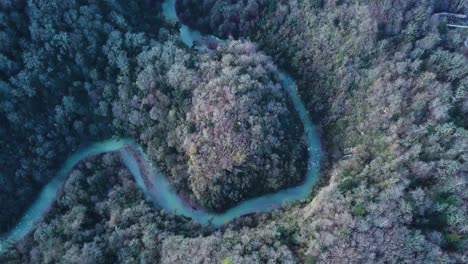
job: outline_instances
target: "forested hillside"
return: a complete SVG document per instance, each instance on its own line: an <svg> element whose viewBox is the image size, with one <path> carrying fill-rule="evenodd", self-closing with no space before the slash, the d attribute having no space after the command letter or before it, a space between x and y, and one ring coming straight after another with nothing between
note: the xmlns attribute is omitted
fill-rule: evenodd
<svg viewBox="0 0 468 264"><path fill-rule="evenodd" d="M308 237L307 253L318 260L343 262L347 258L365 261L373 259L381 261L440 262L438 258L447 252L454 262L465 262L467 240L467 152L468 146L467 123L467 99L468 77L467 50L463 45L468 32L448 28L446 19L434 15L441 12L468 13L467 1L336 1L243 1L233 4L228 1L205 1L197 6L191 1L179 1L178 9L189 24L211 34L239 36L257 41L261 49L274 57L275 61L292 72L299 82L300 90L315 120L321 124L330 156L328 173L331 177L330 183L304 212L307 217L303 229L314 230ZM258 10L250 14L250 20L242 19L243 10Z"/></svg>
<svg viewBox="0 0 468 264"><path fill-rule="evenodd" d="M206 207L221 210L231 207L240 201L266 193L270 193L282 188L295 185L302 181L306 171L307 152L302 135L303 129L296 112L289 101L285 90L278 77L278 71L270 59L257 51L255 45L249 42L240 42L234 41L219 50L219 56L205 57L200 64L200 82L193 91L192 108L186 117L193 126L193 131L185 139L183 145L190 158L189 172L192 189L200 202Z"/></svg>
<svg viewBox="0 0 468 264"><path fill-rule="evenodd" d="M136 55L143 50L148 43L147 35L156 35L162 22L157 15L160 7L143 2L89 1L32 1L1 1L0 32L1 37L0 48L1 71L0 90L0 132L1 148L0 157L1 177L0 232L6 231L18 218L43 185L52 178L67 156L81 145L100 138L106 138L116 133L113 124L110 107L112 102L131 81L136 63ZM141 13L137 19L132 13Z"/></svg>
<svg viewBox="0 0 468 264"><path fill-rule="evenodd" d="M177 11L182 21L204 33L230 39L214 55L202 54L183 46L178 39L177 24L168 24L161 19L161 1L79 0L53 1L0 1L0 144L0 200L0 232L8 230L69 154L86 142L116 135L131 136L145 147L151 159L161 167L177 190L186 193L190 199L211 208L221 210L249 197L299 183L304 172L304 149L300 124L277 79L278 66L297 79L300 94L321 133L325 155L320 185L307 200L268 213L245 216L217 230L199 225L161 210L149 203L112 153L85 162L72 173L55 207L29 236L0 258L1 263L433 263L468 263L468 48L464 47L468 30L450 28L446 17L435 15L442 12L468 14L468 2L464 0L314 0L310 1L294 0L177 0ZM225 146L227 152L215 152Z"/></svg>
<svg viewBox="0 0 468 264"><path fill-rule="evenodd" d="M209 210L223 211L243 200L297 184L303 180L307 157L300 122L278 78L278 72L270 58L258 51L253 43L232 43L219 52L218 57L194 53L176 40L175 25L165 23L161 18L161 4L150 1L71 1L16 1L2 3L2 56L3 61L0 100L2 124L0 131L2 146L0 164L3 169L0 180L3 184L0 196L5 202L0 205L0 233L9 230L37 195L40 189L51 180L69 155L88 143L113 136L131 137L143 145L151 158L169 177L176 190L184 194L192 202L201 204ZM215 94L210 89L214 87L219 88Z"/></svg>

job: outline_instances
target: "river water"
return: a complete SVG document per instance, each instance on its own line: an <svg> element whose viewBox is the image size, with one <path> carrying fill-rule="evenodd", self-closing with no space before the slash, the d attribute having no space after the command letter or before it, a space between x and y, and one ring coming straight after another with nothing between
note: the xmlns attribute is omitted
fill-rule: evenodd
<svg viewBox="0 0 468 264"><path fill-rule="evenodd" d="M240 216L252 213L268 211L283 205L307 198L319 175L321 154L319 137L310 119L304 104L300 98L295 80L284 72L280 72L280 78L290 97L303 125L308 147L308 168L304 182L300 185L244 201L222 213L211 213L205 210L195 209L189 205L174 191L165 175L159 170L155 164L151 163L142 148L131 139L112 139L92 144L71 155L67 160L54 178L41 190L40 194L13 229L3 236L0 240L0 254L4 253L10 246L17 242L33 230L36 223L40 222L53 204L59 191L75 166L83 159L100 154L116 151L120 153L122 161L134 177L138 185L155 204L170 213L186 216L202 224L209 224L218 227ZM183 43L190 47L197 42L201 42L206 38L220 42L224 42L213 36L204 36L199 32L183 24L180 29L180 38ZM178 21L175 9L175 0L166 0L163 5L163 13L166 19L172 21Z"/></svg>

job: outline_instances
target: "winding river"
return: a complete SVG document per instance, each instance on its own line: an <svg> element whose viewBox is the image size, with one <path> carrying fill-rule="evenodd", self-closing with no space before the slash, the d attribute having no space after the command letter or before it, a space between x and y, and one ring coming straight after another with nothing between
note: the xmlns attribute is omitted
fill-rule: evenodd
<svg viewBox="0 0 468 264"><path fill-rule="evenodd" d="M281 71L280 78L290 97L304 127L308 148L308 170L304 181L301 185L241 202L236 206L222 213L218 214L192 208L172 189L166 176L153 164L149 160L142 148L131 139L112 139L92 144L71 155L66 161L55 177L42 190L39 196L18 222L15 227L0 239L0 254L4 253L13 245L34 229L35 224L40 221L52 206L61 188L75 166L83 159L108 152L118 152L124 164L134 177L138 185L155 204L168 212L188 217L202 224L210 224L219 227L237 217L251 213L264 212L301 199L307 198L319 175L321 153L319 138L300 97L294 79L285 73ZM190 47L196 42L201 42L207 39L223 42L213 36L204 36L197 31L191 29L184 24L180 28L180 35L181 41ZM175 0L166 0L163 5L163 12L166 19L172 21L178 21L175 9Z"/></svg>

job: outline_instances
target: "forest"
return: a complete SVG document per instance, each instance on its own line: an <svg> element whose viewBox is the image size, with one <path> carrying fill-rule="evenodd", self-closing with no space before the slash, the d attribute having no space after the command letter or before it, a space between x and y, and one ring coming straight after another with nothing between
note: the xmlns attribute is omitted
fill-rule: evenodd
<svg viewBox="0 0 468 264"><path fill-rule="evenodd" d="M165 172L174 188L210 210L222 211L246 199L298 184L303 180L307 155L301 124L278 78L278 68L284 69L297 80L300 95L320 133L324 153L320 181L307 199L270 212L241 217L217 230L159 209L146 199L116 155L111 153L88 159L75 168L52 209L31 233L0 258L3 263L468 263L468 48L464 46L468 30L451 28L448 20L438 13L468 14L468 2L461 0L314 0L310 1L294 0L176 0L176 11L182 22L204 33L227 39L227 44L211 54L201 53L182 44L178 37L179 24L165 21L162 16L162 1L86 0L0 0L0 194L0 234L9 231L70 154L90 142L115 136L130 136L143 146L151 159Z"/></svg>

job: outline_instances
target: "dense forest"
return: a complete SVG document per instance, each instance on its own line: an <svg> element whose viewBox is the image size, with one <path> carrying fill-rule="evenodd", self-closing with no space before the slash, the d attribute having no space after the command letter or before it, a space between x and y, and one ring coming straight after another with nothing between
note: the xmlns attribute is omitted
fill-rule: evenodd
<svg viewBox="0 0 468 264"><path fill-rule="evenodd" d="M161 25L161 20L149 14L158 12L158 7L143 6L143 3L125 3L93 1L86 5L77 1L2 1L0 6L1 10L1 69L0 94L1 124L0 131L2 148L0 166L2 170L1 179L0 231L5 231L16 221L26 207L36 195L41 186L52 178L58 168L70 153L81 145L98 138L105 138L117 133L110 114L112 101L124 92L134 73L130 71L136 63L136 57L148 43L145 34L132 30L137 24L139 28L147 28L147 35L154 35L158 32L151 24ZM134 19L133 12L141 13L140 20Z"/></svg>
<svg viewBox="0 0 468 264"><path fill-rule="evenodd" d="M2 120L5 125L1 127L2 148L1 159L3 189L0 195L6 202L1 204L0 232L8 230L36 196L41 187L50 180L69 154L87 143L115 135L132 136L146 147L151 158L163 167L176 188L209 209L224 210L242 200L298 183L304 175L306 155L299 122L284 91L276 78L277 73L270 59L256 50L252 43L234 43L221 52L220 58L192 53L174 41L173 26L161 27L164 23L160 17L161 7L151 2L87 1L44 2L40 1L17 1L2 5L4 35L7 41L3 42L2 57L6 62L2 70ZM220 89L210 100L206 96L215 85ZM218 101L222 96L230 101ZM141 14L138 19L134 17L135 12ZM210 107L218 112L208 112Z"/></svg>
<svg viewBox="0 0 468 264"><path fill-rule="evenodd" d="M31 234L0 258L1 263L419 263L468 263L468 49L463 44L468 35L468 30L450 28L447 18L435 15L442 12L468 14L468 3L463 0L359 0L277 0L178 0L176 6L181 21L205 33L228 39L226 46L209 55L185 47L178 38L178 25L165 22L161 15L161 1L85 0L48 1L34 0L0 1L0 156L0 233L9 230L70 153L89 142L117 135L131 136L145 148L150 158L162 168L175 188L208 208L222 210L242 200L299 183L304 172L305 149L300 124L277 78L279 66L297 79L300 94L321 134L325 156L320 185L307 200L272 212L242 217L217 230L161 210L148 201L113 153L85 161L73 171L53 209Z"/></svg>
<svg viewBox="0 0 468 264"><path fill-rule="evenodd" d="M200 65L200 81L193 91L192 108L187 117L193 126L193 133L187 136L182 145L189 155L190 161L189 171L193 191L203 206L220 210L228 208L247 197L254 197L266 192L270 192L299 183L305 175L307 153L302 136L302 126L278 78L278 73L270 58L258 53L253 43L233 41L220 51L218 56L205 56Z"/></svg>

